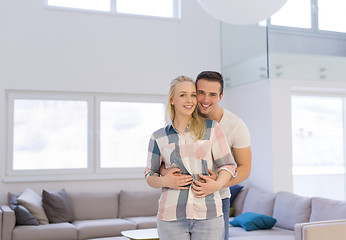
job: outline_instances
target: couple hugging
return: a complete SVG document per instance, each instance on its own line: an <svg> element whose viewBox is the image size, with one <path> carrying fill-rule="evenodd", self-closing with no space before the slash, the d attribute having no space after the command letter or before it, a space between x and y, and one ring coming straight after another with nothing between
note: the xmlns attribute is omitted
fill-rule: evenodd
<svg viewBox="0 0 346 240"><path fill-rule="evenodd" d="M158 219L157 227L160 240L228 240L228 234L230 203L230 192L229 187L237 184L249 177L251 168L251 160L250 137L248 129L244 122L239 118L219 105L223 95L224 82L221 74L213 71L204 71L198 75L195 82L190 78L185 76L179 76L171 82L166 111L166 115L170 116L171 123L153 133L149 141L148 158L145 173L147 183L154 188L163 188L159 202Z"/></svg>

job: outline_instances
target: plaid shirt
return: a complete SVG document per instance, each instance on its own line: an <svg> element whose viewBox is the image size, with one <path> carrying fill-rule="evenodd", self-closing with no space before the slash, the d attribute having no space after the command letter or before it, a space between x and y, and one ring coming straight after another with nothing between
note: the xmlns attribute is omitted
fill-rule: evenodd
<svg viewBox="0 0 346 240"><path fill-rule="evenodd" d="M234 175L236 166L225 136L220 126L216 121L210 120L206 120L206 132L202 140L194 141L187 127L184 135L178 132L172 125L168 125L164 128L158 130L152 134L149 144L148 160L145 172L145 176L159 174L160 166L163 161L166 168L177 167L185 174L191 175L194 179L198 179L198 174L208 175L208 169L213 169L217 171L224 169ZM203 198L196 198L190 187L186 190L180 190L168 188L163 188L159 202L158 219L166 221L171 221L181 219L205 219L217 217L222 215L222 202L218 191Z"/></svg>

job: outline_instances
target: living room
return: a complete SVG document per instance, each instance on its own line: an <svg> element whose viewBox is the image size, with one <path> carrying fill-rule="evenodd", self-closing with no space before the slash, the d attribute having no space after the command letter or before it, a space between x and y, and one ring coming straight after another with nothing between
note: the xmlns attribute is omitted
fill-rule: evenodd
<svg viewBox="0 0 346 240"><path fill-rule="evenodd" d="M122 101L141 101L145 99L165 103L170 80L179 75L187 75L193 78L201 71L206 70L224 71L225 63L225 42L222 42L225 26L221 27L220 22L203 10L197 1L181 1L181 19L175 19L107 14L99 12L70 10L48 7L45 1L41 0L26 1L22 0L8 1L0 1L0 28L3 35L0 39L1 57L0 110L1 116L0 135L1 187L0 203L7 203L7 192L21 192L28 187L39 193L44 189L54 191L64 188L68 191L89 191L100 192L128 189L135 190L151 189L145 182L142 169L127 172L124 168L112 169L102 169L100 165L99 148L95 145L87 151L89 155L82 171L69 170L56 172L48 168L34 171L19 171L13 168L13 136L9 126L14 126L9 115L12 96L28 94L32 97L53 94L78 97L86 94L92 98L118 98ZM291 102L292 90L329 90L345 95L346 84L342 81L326 81L306 79L281 79L277 74L269 77L252 82L226 88L222 105L241 117L248 125L251 135L253 157L251 175L245 184L270 192L285 191L293 192L291 112ZM335 44L327 45L341 56L346 56L346 39L337 38L327 41ZM256 38L248 40L247 44L241 45L242 38L238 38L230 48L245 49L251 47ZM278 48L284 34L277 33L272 39L271 46ZM146 156L142 156L143 166L146 161ZM33 134L33 139L40 136ZM317 44L325 46L325 42ZM257 41L267 41L262 38Z"/></svg>

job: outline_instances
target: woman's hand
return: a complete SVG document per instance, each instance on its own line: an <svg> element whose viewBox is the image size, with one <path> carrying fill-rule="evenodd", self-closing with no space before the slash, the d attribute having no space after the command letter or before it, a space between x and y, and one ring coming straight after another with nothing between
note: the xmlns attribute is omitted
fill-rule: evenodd
<svg viewBox="0 0 346 240"><path fill-rule="evenodd" d="M162 178L164 182L164 185L167 187L180 190L187 189L188 189L190 184L192 183L193 179L191 175L182 174L182 171L178 168L171 168Z"/></svg>

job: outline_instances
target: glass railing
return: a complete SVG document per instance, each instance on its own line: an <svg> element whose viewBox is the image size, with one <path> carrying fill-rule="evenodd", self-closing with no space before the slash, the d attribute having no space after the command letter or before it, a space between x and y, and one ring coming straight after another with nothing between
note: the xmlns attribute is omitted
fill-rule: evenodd
<svg viewBox="0 0 346 240"><path fill-rule="evenodd" d="M267 46L267 27L258 25L238 26L221 22L222 69L222 71L225 81L225 87L233 87L254 82L268 78L268 69Z"/></svg>
<svg viewBox="0 0 346 240"><path fill-rule="evenodd" d="M225 79L226 87L234 87L270 78L271 79L337 81L346 81L346 38L343 34L338 35L334 33L326 34L299 31L292 30L288 31L266 24L246 26L237 26L225 23L221 23L222 57L222 72Z"/></svg>

